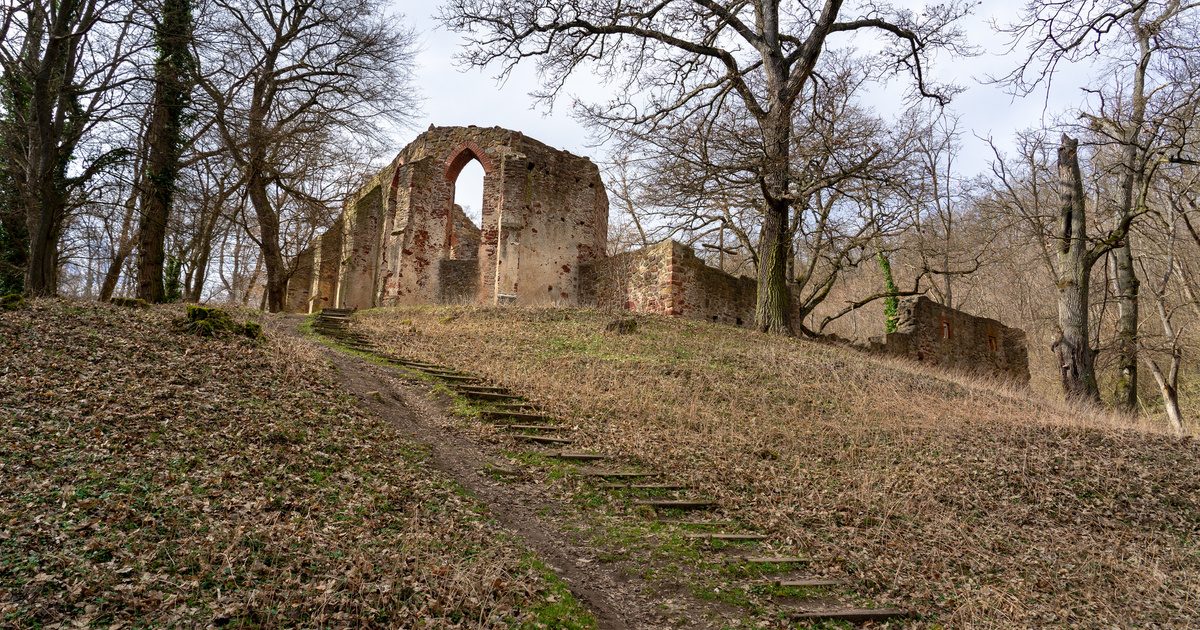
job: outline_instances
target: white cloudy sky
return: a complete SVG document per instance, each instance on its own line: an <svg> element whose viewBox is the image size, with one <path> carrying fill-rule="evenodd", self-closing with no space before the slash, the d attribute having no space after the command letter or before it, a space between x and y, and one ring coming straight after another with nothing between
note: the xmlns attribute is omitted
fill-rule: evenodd
<svg viewBox="0 0 1200 630"><path fill-rule="evenodd" d="M570 116L569 99L564 99L548 114L527 95L538 86L533 64L517 69L502 86L494 78L495 70L460 70L453 59L463 43L458 35L441 28L433 18L436 3L413 0L396 0L398 9L420 33L421 49L417 62L417 85L424 99L424 111L413 128L401 136L404 143L432 124L441 126L458 125L500 126L521 131L552 146L592 157L598 161L604 157L602 148L590 146L587 131ZM1020 129L1035 127L1082 102L1081 87L1087 82L1090 71L1085 68L1070 69L1060 74L1050 94L1043 92L1016 100L998 87L979 82L988 74L1003 74L1015 66L1021 53L1005 54L1006 38L992 31L991 22L1011 22L1024 0L982 0L963 27L972 43L984 52L978 57L937 62L932 70L936 79L953 81L967 88L948 108L961 117L964 147L960 162L964 177L986 170L991 154L985 143L975 136L993 136L1002 144ZM482 171L473 162L460 178L457 196L462 204L478 208ZM867 101L883 115L898 113L898 90L905 86L901 76L893 89L881 90ZM586 99L605 99L605 87L583 77L573 83L574 93ZM870 35L856 35L857 41L844 36L830 42L832 46L871 46ZM910 0L897 1L918 10L925 2Z"/></svg>

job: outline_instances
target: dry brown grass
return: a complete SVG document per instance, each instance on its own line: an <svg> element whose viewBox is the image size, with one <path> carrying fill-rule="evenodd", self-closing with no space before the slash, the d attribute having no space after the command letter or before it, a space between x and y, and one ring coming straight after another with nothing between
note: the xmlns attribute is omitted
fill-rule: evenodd
<svg viewBox="0 0 1200 630"><path fill-rule="evenodd" d="M534 616L547 584L514 544L455 487L420 463L423 454L383 421L366 415L340 391L330 365L307 345L272 331L263 345L243 339L203 339L173 332L170 321L181 309L134 310L90 303L35 301L29 309L0 313L0 599L0 627L69 625L362 627L431 625L516 626Z"/></svg>
<svg viewBox="0 0 1200 630"><path fill-rule="evenodd" d="M638 334L618 336L602 332L610 316L593 312L430 308L375 310L357 315L363 326L397 353L480 373L535 398L551 410L578 421L582 446L637 456L716 497L731 516L771 532L811 554L817 571L848 574L867 586L877 600L905 604L946 627L1117 626L1190 626L1200 620L1200 452L1195 438L1174 439L1158 426L1128 426L1119 418L1037 399L1026 391L860 354L855 351L695 322L643 317Z"/></svg>

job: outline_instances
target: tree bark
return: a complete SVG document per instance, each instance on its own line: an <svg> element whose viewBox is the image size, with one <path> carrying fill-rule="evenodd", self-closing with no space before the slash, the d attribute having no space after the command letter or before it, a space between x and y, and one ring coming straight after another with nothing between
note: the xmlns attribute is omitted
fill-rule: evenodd
<svg viewBox="0 0 1200 630"><path fill-rule="evenodd" d="M1061 201L1058 252L1059 273L1058 284L1058 315L1059 337L1051 346L1058 361L1064 393L1068 399L1098 404L1100 400L1094 370L1094 353L1089 338L1088 309L1090 274L1094 259L1086 241L1086 222L1082 178L1078 160L1078 141L1063 134L1058 156L1059 193Z"/></svg>
<svg viewBox="0 0 1200 630"><path fill-rule="evenodd" d="M139 228L137 278L137 297L153 303L164 300L164 272L166 230L173 202L181 152L183 117L190 97L192 64L189 46L192 22L190 0L164 0L160 22L156 26L155 40L160 53L155 65L155 84L150 123L146 130L148 154L141 198L142 217Z"/></svg>
<svg viewBox="0 0 1200 630"><path fill-rule="evenodd" d="M267 308L270 312L279 312L285 309L287 276L279 240L279 218L269 199L266 180L262 174L263 166L255 166L256 161L252 158L250 173L247 180L247 191L256 215L260 229L261 259L266 271L266 284L264 288Z"/></svg>
<svg viewBox="0 0 1200 630"><path fill-rule="evenodd" d="M792 114L791 104L783 93L786 76L786 69L781 59L768 58L767 84L771 95L768 101L769 108L761 122L764 157L760 179L764 197L764 215L760 235L759 259L756 306L756 328L764 333L794 335L790 314L790 294L787 284L788 261L791 255L790 213L791 201L789 188L790 172Z"/></svg>

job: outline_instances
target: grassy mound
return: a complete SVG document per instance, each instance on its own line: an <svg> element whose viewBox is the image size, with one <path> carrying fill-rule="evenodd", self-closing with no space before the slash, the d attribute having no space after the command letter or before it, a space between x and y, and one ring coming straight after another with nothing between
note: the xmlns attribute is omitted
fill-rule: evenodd
<svg viewBox="0 0 1200 630"><path fill-rule="evenodd" d="M617 335L604 331L612 315L579 311L538 312L513 309L426 308L368 310L355 318L392 352L486 375L531 397L580 426L577 446L642 457L669 477L718 498L727 515L791 543L812 559L810 571L849 576L878 601L906 605L924 616L912 625L932 627L1186 627L1200 615L1200 443L1164 436L1165 428L1124 426L1119 419L1093 415L1013 389L817 343L769 337L731 327L659 318L640 318L633 334Z"/></svg>
<svg viewBox="0 0 1200 630"><path fill-rule="evenodd" d="M278 333L262 345L174 334L171 324L180 307L128 309L110 305L34 300L25 310L0 312L0 610L0 626L22 628L52 625L392 627L471 625L519 625L533 618L558 589L459 489L421 464L422 453L382 421L365 415L338 390L330 367L308 345Z"/></svg>

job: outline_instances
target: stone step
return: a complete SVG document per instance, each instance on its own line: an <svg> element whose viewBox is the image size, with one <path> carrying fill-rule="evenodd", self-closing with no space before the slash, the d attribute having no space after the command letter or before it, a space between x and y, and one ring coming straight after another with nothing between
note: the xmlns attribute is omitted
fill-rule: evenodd
<svg viewBox="0 0 1200 630"><path fill-rule="evenodd" d="M850 584L849 580L832 578L805 578L788 580L784 579L772 581L772 585L780 587L809 588L821 588L839 586L844 586Z"/></svg>
<svg viewBox="0 0 1200 630"><path fill-rule="evenodd" d="M557 419L541 414L533 413L498 411L485 410L480 412L480 418L486 421L499 421L508 420L529 423L548 423L553 422Z"/></svg>
<svg viewBox="0 0 1200 630"><path fill-rule="evenodd" d="M551 436L524 434L514 434L512 437L519 440L544 444L552 444L563 445L572 444L573 440L567 438L563 438Z"/></svg>
<svg viewBox="0 0 1200 630"><path fill-rule="evenodd" d="M596 453L558 451L547 454L550 457L567 461L596 461L610 458L609 456Z"/></svg>
<svg viewBox="0 0 1200 630"><path fill-rule="evenodd" d="M738 533L690 533L683 536L686 538L695 540L738 541L759 541L769 539L767 535L760 534Z"/></svg>
<svg viewBox="0 0 1200 630"><path fill-rule="evenodd" d="M604 471L592 470L581 473L586 476L608 478L626 478L630 479L655 477L659 476L659 473L653 472L629 471Z"/></svg>
<svg viewBox="0 0 1200 630"><path fill-rule="evenodd" d="M705 499L643 499L632 501L633 505L642 506L648 506L657 509L700 510L705 510L714 508L718 505L713 501Z"/></svg>
<svg viewBox="0 0 1200 630"><path fill-rule="evenodd" d="M685 485L666 483L605 483L600 485L600 488L612 490L684 490L688 489Z"/></svg>
<svg viewBox="0 0 1200 630"><path fill-rule="evenodd" d="M732 521L706 521L690 520L668 519L660 519L661 522L686 527L736 527L738 524Z"/></svg>
<svg viewBox="0 0 1200 630"><path fill-rule="evenodd" d="M897 608L879 608L875 609L850 607L840 607L823 609L797 611L791 613L787 616L794 621L842 621L852 623L860 623L874 621L884 621L909 617L909 611Z"/></svg>

